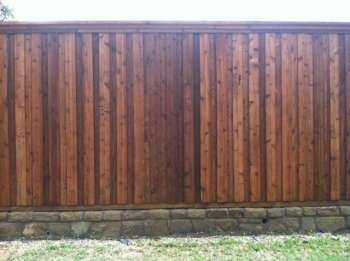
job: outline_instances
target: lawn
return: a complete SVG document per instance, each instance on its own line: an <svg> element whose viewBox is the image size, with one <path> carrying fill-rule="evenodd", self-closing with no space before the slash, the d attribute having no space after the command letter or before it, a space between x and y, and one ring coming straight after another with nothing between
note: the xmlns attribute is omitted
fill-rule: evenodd
<svg viewBox="0 0 350 261"><path fill-rule="evenodd" d="M167 237L156 239L147 239L143 238L131 240L88 240L24 241L0 242L0 260L122 260L350 260L350 234L335 235L327 234L312 234L314 235L264 236L233 236L225 235L209 236Z"/></svg>

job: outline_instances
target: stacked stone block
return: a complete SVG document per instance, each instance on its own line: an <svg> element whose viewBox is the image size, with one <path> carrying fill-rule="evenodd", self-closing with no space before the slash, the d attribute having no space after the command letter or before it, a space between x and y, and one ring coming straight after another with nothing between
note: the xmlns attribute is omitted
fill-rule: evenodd
<svg viewBox="0 0 350 261"><path fill-rule="evenodd" d="M131 210L82 211L46 212L0 212L0 239L9 239L26 238L31 239L50 238L117 238L141 236L158 236L193 233L212 233L225 232L237 234L288 233L329 232L340 232L350 228L350 206L325 206L321 207L242 208L218 208L196 209L165 209Z"/></svg>

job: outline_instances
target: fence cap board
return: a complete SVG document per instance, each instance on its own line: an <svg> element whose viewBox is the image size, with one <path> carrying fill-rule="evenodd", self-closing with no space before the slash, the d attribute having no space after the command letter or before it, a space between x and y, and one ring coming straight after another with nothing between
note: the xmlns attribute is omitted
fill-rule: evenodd
<svg viewBox="0 0 350 261"><path fill-rule="evenodd" d="M23 33L74 32L140 32L144 33L151 32L163 33L170 32L189 32L196 33L205 32L209 33L228 32L262 32L318 33L350 33L350 22L220 22L212 22L206 21L198 22L176 21L164 21L160 22L152 21L67 21L63 22L4 22L0 24L0 33Z"/></svg>

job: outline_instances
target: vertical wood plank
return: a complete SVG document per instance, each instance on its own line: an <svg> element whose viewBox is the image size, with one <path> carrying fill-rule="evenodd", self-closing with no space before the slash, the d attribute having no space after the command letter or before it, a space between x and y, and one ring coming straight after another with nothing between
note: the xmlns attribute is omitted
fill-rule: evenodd
<svg viewBox="0 0 350 261"><path fill-rule="evenodd" d="M67 150L67 146L66 131L67 127L66 116L65 117L67 104L66 95L67 90L66 86L65 71L65 62L66 64L65 55L65 34L58 34L58 71L51 73L58 73L58 91L57 89L58 97L58 112L59 130L58 128L59 136L58 150L59 152L59 160L57 163L59 167L59 173L58 178L60 183L59 187L60 191L60 199L59 204L63 205L67 205L67 163L68 161L66 152Z"/></svg>
<svg viewBox="0 0 350 261"><path fill-rule="evenodd" d="M166 176L163 179L166 185L166 189L165 193L167 197L167 202L172 203L183 202L184 190L184 184L183 167L184 169L183 156L184 151L183 136L184 125L183 118L183 88L182 84L183 78L182 59L183 47L182 34L166 34L164 40L165 47L163 55L165 62L165 67L164 76L160 78L165 80L165 90L163 90L164 100L163 99L165 114L165 123L164 127L166 131L165 140L163 151L165 151L166 156L165 161Z"/></svg>
<svg viewBox="0 0 350 261"><path fill-rule="evenodd" d="M59 38L57 34L49 34L47 42L48 64L48 138L49 159L48 174L48 184L49 199L48 201L49 205L59 204L61 197L60 184L61 180L60 175L60 170L62 163L60 159L60 116L59 107L60 103L59 88L60 84L59 83L60 79L59 60Z"/></svg>
<svg viewBox="0 0 350 261"><path fill-rule="evenodd" d="M283 159L282 157L283 167L283 201L295 201L298 197L298 120L298 99L297 76L297 37L293 34L282 34L282 111L282 151Z"/></svg>
<svg viewBox="0 0 350 261"><path fill-rule="evenodd" d="M65 73L66 108L65 112L66 122L66 131L65 135L66 139L67 178L67 205L76 205L78 200L77 165L77 144L76 101L77 101L76 94L76 77L75 54L75 36L73 33L65 34L65 64L64 68L65 70L64 75Z"/></svg>
<svg viewBox="0 0 350 261"><path fill-rule="evenodd" d="M27 168L26 155L26 147L25 104L25 63L24 34L17 34L15 37L15 47L14 51L15 55L15 81L14 85L15 91L15 119L16 151L16 175L17 189L16 202L18 206L25 206L27 203L27 185L26 172Z"/></svg>
<svg viewBox="0 0 350 261"><path fill-rule="evenodd" d="M329 71L330 75L330 185L331 189L330 194L330 200L339 200L341 196L341 141L340 104L340 92L341 88L340 84L340 68L339 39L339 35L335 34L331 34L329 37L329 53L330 61L329 65L330 67Z"/></svg>
<svg viewBox="0 0 350 261"><path fill-rule="evenodd" d="M93 73L93 105L94 111L93 115L94 121L94 166L95 172L94 176L95 180L95 203L100 205L100 145L99 141L100 131L100 121L99 117L100 113L99 103L100 91L99 89L100 85L100 61L99 63L100 51L99 49L100 45L100 38L98 33L92 33L92 63L93 69L92 67Z"/></svg>
<svg viewBox="0 0 350 261"><path fill-rule="evenodd" d="M31 34L24 34L24 50L25 84L25 129L26 151L26 192L25 190L27 200L26 205L32 205L32 174L33 176L32 169L32 152L34 144L32 142L32 112L31 107L33 102L32 97L32 77L31 73L32 67L32 51Z"/></svg>
<svg viewBox="0 0 350 261"><path fill-rule="evenodd" d="M299 201L311 201L314 197L314 181L313 174L314 176L313 149L313 75L313 69L312 36L307 34L298 34L298 89L299 97L298 102L299 134L299 177L298 181L299 187Z"/></svg>
<svg viewBox="0 0 350 261"><path fill-rule="evenodd" d="M345 183L346 177L346 142L345 144L346 138L346 95L346 89L345 85L346 81L346 70L345 61L346 63L345 54L345 38L344 34L338 34L339 38L339 110L340 146L340 199L345 199L346 195L346 187Z"/></svg>
<svg viewBox="0 0 350 261"><path fill-rule="evenodd" d="M345 195L345 199L348 200L350 199L350 119L350 65L350 35L346 33L345 38L345 44L344 42L345 48L345 92L346 102L345 100L346 108L345 120L346 128L345 138L346 148L346 156L345 163L346 161L345 174L345 185L346 183L345 189L346 193Z"/></svg>
<svg viewBox="0 0 350 261"><path fill-rule="evenodd" d="M43 204L44 179L43 178L44 174L43 145L43 98L41 80L42 74L41 70L42 62L42 39L40 34L33 34L31 38L32 57L31 62L32 62L31 67L31 83L32 101L31 105L32 121L31 127L32 139L32 183L33 205L40 206Z"/></svg>
<svg viewBox="0 0 350 261"><path fill-rule="evenodd" d="M110 69L110 105L110 134L111 132L110 141L110 170L111 174L110 181L111 200L110 204L117 204L117 195L120 191L117 191L118 184L118 157L117 153L118 141L118 128L117 107L118 104L117 99L118 99L117 94L117 71L120 70L117 66L117 61L116 38L116 33L109 33L110 40L109 41L109 45L110 51L109 55Z"/></svg>
<svg viewBox="0 0 350 261"><path fill-rule="evenodd" d="M260 102L259 77L261 77L259 71L259 34L250 34L249 37L249 148L250 170L250 201L260 201L262 197L261 185L262 181L262 152L260 146L261 142L260 127Z"/></svg>
<svg viewBox="0 0 350 261"><path fill-rule="evenodd" d="M164 44L164 52L161 53L161 59L164 59L165 71L162 71L161 80L165 79L165 89L163 89L163 102L164 112L166 116L164 124L166 133L164 147L162 148L166 156L166 172L166 176L162 178L162 180L166 187L163 193L166 198L166 202L171 203L177 202L178 198L177 192L182 191L181 185L179 181L180 177L178 170L180 162L179 160L178 141L178 137L180 125L177 121L179 119L178 110L179 102L177 93L181 93L181 86L177 86L177 78L181 78L181 67L179 72L177 69L177 61L182 58L177 56L177 42L178 40L176 34L166 34L163 44Z"/></svg>
<svg viewBox="0 0 350 261"><path fill-rule="evenodd" d="M127 203L128 195L128 171L127 164L128 160L127 157L128 153L127 134L127 99L126 66L126 39L125 34L116 34L116 49L117 55L116 59L117 75L116 73L117 81L117 102L116 100L117 108L117 175L117 204L123 204Z"/></svg>
<svg viewBox="0 0 350 261"><path fill-rule="evenodd" d="M94 113L94 106L93 102L94 98L93 81L93 72L92 35L87 33L82 35L82 73L83 73L82 77L83 101L82 100L83 106L83 156L84 190L84 205L93 205L95 202L95 191L94 172L95 168L94 159Z"/></svg>
<svg viewBox="0 0 350 261"><path fill-rule="evenodd" d="M151 127L151 117L150 98L152 93L151 86L154 83L149 75L149 70L152 70L150 65L152 62L151 54L152 50L149 41L151 41L151 35L146 35L146 33L143 37L144 57L144 61L143 65L144 69L144 82L145 80L144 86L145 90L144 91L145 98L144 99L144 108L145 114L144 112L145 121L144 119L145 129L145 161L147 164L147 169L146 167L147 173L145 183L145 188L144 192L145 196L145 202L151 202L151 193L152 189L151 178L152 173L151 154L151 137L152 135L150 125Z"/></svg>
<svg viewBox="0 0 350 261"><path fill-rule="evenodd" d="M128 190L127 194L128 199L127 200L129 204L134 203L135 193L135 182L134 173L135 175L134 166L134 142L135 144L134 137L134 102L133 98L134 94L133 79L133 39L132 34L125 34L126 40L126 49L125 47L126 55L126 69L127 107L127 139L128 149L127 153L128 153L127 159L128 169L127 171L128 175L128 180L127 184Z"/></svg>
<svg viewBox="0 0 350 261"><path fill-rule="evenodd" d="M214 36L209 34L200 34L200 102L200 115L201 159L201 198L203 202L212 202L216 200L216 123L216 102L215 67L214 69L215 61L215 47Z"/></svg>
<svg viewBox="0 0 350 261"><path fill-rule="evenodd" d="M49 202L50 196L49 190L50 186L49 174L50 164L49 160L50 158L49 127L49 113L50 109L49 104L49 97L48 64L48 34L41 34L41 62L40 67L41 75L40 80L42 96L42 112L43 130L42 128L43 136L43 196L43 204L48 206Z"/></svg>
<svg viewBox="0 0 350 261"><path fill-rule="evenodd" d="M151 182L152 186L151 197L152 203L159 203L162 197L167 202L169 198L165 195L166 185L162 176L166 174L166 166L164 165L166 160L166 152L165 148L166 144L166 121L165 117L166 113L165 103L164 99L166 95L165 61L164 42L164 35L154 34L154 51L153 55L154 61L153 66L153 77L155 81L155 84L152 89L151 98L151 128L152 132L151 137L151 165L152 163Z"/></svg>
<svg viewBox="0 0 350 261"><path fill-rule="evenodd" d="M233 146L231 135L232 131L232 104L230 99L232 99L232 37L227 34L217 34L216 51L216 75L217 97L217 129L218 133L217 148L217 202L227 202L232 199L233 183L233 158L232 154Z"/></svg>
<svg viewBox="0 0 350 261"><path fill-rule="evenodd" d="M195 202L195 154L194 141L195 137L194 128L194 64L195 60L194 53L194 38L193 34L185 34L183 37L183 51L182 55L183 77L183 92L184 106L183 108L184 134L184 200L186 202L191 203Z"/></svg>
<svg viewBox="0 0 350 261"><path fill-rule="evenodd" d="M200 132L200 75L200 34L194 34L194 92L194 131L195 135L194 142L194 146L195 176L195 196L196 202L201 202L201 174L200 155L201 157L200 148L201 139Z"/></svg>
<svg viewBox="0 0 350 261"><path fill-rule="evenodd" d="M0 76L0 145L2 149L0 151L0 206L10 206L10 175L9 138L9 134L8 132L9 128L8 105L8 55L7 36L4 34L0 34L0 69L1 67Z"/></svg>
<svg viewBox="0 0 350 261"><path fill-rule="evenodd" d="M210 90L209 67L209 34L201 34L200 37L200 95L200 115L200 131L201 140L200 145L201 157L200 155L201 163L201 200L205 202L210 201L210 173L211 169L210 162L210 139L209 141L210 133L210 104L209 100Z"/></svg>
<svg viewBox="0 0 350 261"><path fill-rule="evenodd" d="M100 157L99 161L100 167L99 175L100 179L100 204L109 204L111 199L110 197L111 193L110 184L111 175L110 170L110 82L109 84L110 77L109 54L110 53L109 46L109 35L105 33L101 33L99 37L99 66L100 70L99 79L99 149Z"/></svg>
<svg viewBox="0 0 350 261"><path fill-rule="evenodd" d="M143 46L143 34L132 34L132 63L133 75L132 79L133 85L133 99L134 121L134 155L135 187L135 195L134 199L135 203L141 203L145 202L145 188L148 171L147 163L145 156L145 147L147 146L145 138L145 120L146 116L145 103L144 77L144 73Z"/></svg>
<svg viewBox="0 0 350 261"><path fill-rule="evenodd" d="M84 99L83 91L84 93L83 84L83 78L84 74L83 67L83 34L78 32L75 36L75 55L76 87L76 116L77 150L77 179L78 201L78 205L84 205L84 185L85 181L84 168L84 112L83 97Z"/></svg>
<svg viewBox="0 0 350 261"><path fill-rule="evenodd" d="M266 162L267 158L266 151L267 151L266 144L266 110L265 112L266 104L265 96L266 94L266 84L265 77L266 73L265 62L266 59L265 54L266 34L260 33L258 36L258 41L259 49L258 53L259 57L259 79L258 83L259 87L258 86L259 100L259 147L261 160L259 168L260 168L260 201L267 201L267 183Z"/></svg>
<svg viewBox="0 0 350 261"><path fill-rule="evenodd" d="M266 35L265 53L266 63L265 61L266 71L265 77L266 87L265 103L266 109L266 146L267 152L266 151L267 184L267 201L282 201L282 100L281 65L281 38L279 34L270 34L270 33Z"/></svg>
<svg viewBox="0 0 350 261"><path fill-rule="evenodd" d="M225 62L224 60L226 55L225 50L225 36L222 34L216 34L216 78L217 100L217 133L218 131L217 140L217 200L220 202L224 202L228 201L228 185L227 175L229 171L227 163L227 157L229 157L226 151L228 131L228 113L226 105L226 99L228 94L227 89L225 75Z"/></svg>
<svg viewBox="0 0 350 261"><path fill-rule="evenodd" d="M346 115L346 86L345 88L346 80L346 61L345 54L346 56L345 49L345 38L344 34L339 34L339 65L340 91L339 89L340 98L339 96L340 102L340 141L341 139L340 146L340 197L342 200L346 198L346 192L347 194L346 187L346 120L347 122Z"/></svg>
<svg viewBox="0 0 350 261"><path fill-rule="evenodd" d="M175 166L175 172L174 176L176 180L177 185L179 189L176 190L175 199L176 203L180 203L184 202L184 102L183 98L184 94L183 83L184 74L183 69L183 35L178 32L175 36L175 52L174 50L175 58L175 74L174 78L175 82L174 86L175 100L175 112L173 116L175 124L177 125L176 132L176 140L175 144L176 148L176 154L177 156Z"/></svg>
<svg viewBox="0 0 350 261"><path fill-rule="evenodd" d="M227 180L228 184L228 202L234 202L234 142L235 144L234 137L234 119L233 110L234 106L233 102L234 92L234 82L233 55L234 51L233 42L233 34L226 34L226 38L225 51L226 55L225 60L225 75L227 88L227 92L226 107L228 120L227 128L228 130L226 151L228 155L227 160L228 176Z"/></svg>
<svg viewBox="0 0 350 261"><path fill-rule="evenodd" d="M237 202L249 201L249 196L248 192L249 184L249 162L248 127L248 113L249 105L248 100L249 94L248 81L249 63L248 50L249 52L248 43L248 35L244 34L235 34L233 37L233 130L234 150L233 154L234 168L234 200Z"/></svg>
<svg viewBox="0 0 350 261"><path fill-rule="evenodd" d="M328 35L315 35L313 41L313 50L314 68L313 72L314 82L314 146L315 154L314 152L315 186L315 200L330 200L330 140L329 121L330 117L329 82L329 40Z"/></svg>
<svg viewBox="0 0 350 261"><path fill-rule="evenodd" d="M145 109L146 117L145 122L147 130L146 136L148 143L146 147L146 155L149 166L149 174L146 187L147 201L151 203L155 203L158 201L159 189L159 168L162 161L159 153L160 153L161 142L159 134L163 131L160 121L161 115L161 88L159 80L160 76L159 57L160 50L159 42L159 37L155 34L148 34L144 36L145 58L145 73L146 95L145 99L146 101Z"/></svg>
<svg viewBox="0 0 350 261"><path fill-rule="evenodd" d="M155 144L157 144L156 155L158 154L157 159L154 159L157 176L155 180L157 185L155 192L155 202L161 202L162 198L166 202L175 201L176 194L176 190L170 189L169 188L167 181L173 182L174 186L177 186L176 181L174 178L174 161L177 157L175 150L170 161L168 155L168 149L173 148L173 142L176 142L176 136L172 135L172 133L176 133L176 127L174 128L168 134L169 127L172 123L172 116L171 111L169 114L169 107L171 108L173 104L172 99L168 100L168 96L171 92L171 84L167 85L171 74L171 69L168 73L167 62L167 58L172 59L172 53L167 53L167 43L166 34L158 34L156 37L156 46L155 55L157 72L156 75L156 85L154 90L155 92L153 97L155 106L160 110L156 114L158 118L158 129L155 131L156 135ZM172 64L175 68L175 60ZM174 139L168 139L168 135ZM175 40L174 34L171 39ZM173 43L175 46L175 41Z"/></svg>
<svg viewBox="0 0 350 261"><path fill-rule="evenodd" d="M154 202L160 203L162 199L165 202L170 202L175 195L172 190L168 191L167 176L170 181L174 179L172 168L173 165L171 161L177 158L176 151L171 160L168 161L168 147L166 146L172 147L172 142L177 140L171 141L167 139L167 134L168 126L171 122L171 117L168 113L167 107L171 105L167 99L167 96L170 92L167 83L167 57L166 34L155 34L156 43L154 56L156 61L155 66L156 71L155 75L156 81L155 91L152 97L152 102L153 110L159 110L151 114L155 116L154 122L158 122L154 131L155 135L152 143L153 153L153 160L155 168L154 185ZM171 54L167 55L171 57ZM176 186L175 182L174 186Z"/></svg>
<svg viewBox="0 0 350 261"><path fill-rule="evenodd" d="M216 76L215 59L216 61L215 35L210 33L209 38L209 78L210 76L209 87L210 115L209 114L210 122L209 130L210 148L210 155L209 159L210 163L210 197L212 202L215 202L217 199L217 171L216 173L217 167L217 101L216 80Z"/></svg>
<svg viewBox="0 0 350 261"><path fill-rule="evenodd" d="M17 206L17 186L16 163L16 126L15 115L16 111L15 99L16 94L15 89L15 73L16 75L15 67L16 69L15 62L15 40L16 36L16 34L8 35L8 40L7 44L8 52L8 87L7 91L8 99L8 128L9 142L10 178L10 206Z"/></svg>

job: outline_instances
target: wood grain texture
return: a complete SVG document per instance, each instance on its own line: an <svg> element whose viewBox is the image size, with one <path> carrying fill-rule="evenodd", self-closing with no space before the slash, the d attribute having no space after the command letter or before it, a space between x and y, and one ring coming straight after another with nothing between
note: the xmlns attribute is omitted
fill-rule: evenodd
<svg viewBox="0 0 350 261"><path fill-rule="evenodd" d="M298 148L299 144L298 133L298 88L297 81L298 77L297 44L297 36L292 34L282 34L281 38L282 44L282 73L281 71L282 79L282 145L283 183L283 200L288 201L292 201L297 200L298 196Z"/></svg>
<svg viewBox="0 0 350 261"><path fill-rule="evenodd" d="M117 92L116 93L117 98L116 102L117 108L116 112L117 122L117 158L115 159L117 163L117 203L120 204L127 203L128 196L127 192L128 192L127 186L128 182L127 163L128 148L127 137L127 96L126 65L126 39L125 35L121 34L116 34L116 70L117 68L116 76L117 80L116 85Z"/></svg>
<svg viewBox="0 0 350 261"><path fill-rule="evenodd" d="M145 97L146 101L146 112L147 116L145 116L146 120L146 135L148 143L147 150L147 159L149 163L149 174L146 189L147 201L152 203L157 202L160 188L159 185L159 172L162 161L161 155L159 154L161 145L158 141L158 136L163 130L161 124L162 117L161 116L161 86L159 81L160 77L160 73L154 73L159 69L157 65L160 59L159 54L156 49L158 49L157 43L159 42L159 37L155 34L144 35L145 69L145 75L146 93Z"/></svg>
<svg viewBox="0 0 350 261"><path fill-rule="evenodd" d="M58 106L57 108L58 112L58 116L59 126L58 131L59 141L58 145L59 161L55 164L57 164L59 169L59 173L58 177L59 181L60 204L67 205L67 165L68 161L67 154L67 137L66 133L67 127L67 120L66 113L68 105L67 104L68 102L66 98L67 92L70 90L66 90L67 85L65 69L66 64L65 49L65 34L58 34L58 82L57 86L58 100Z"/></svg>
<svg viewBox="0 0 350 261"><path fill-rule="evenodd" d="M165 125L166 131L166 141L164 149L166 156L166 175L163 180L166 185L164 195L168 197L168 202L170 203L183 202L184 192L184 175L183 171L184 167L183 154L184 147L183 143L184 133L184 129L183 110L179 108L183 108L183 83L181 79L183 78L182 61L182 54L183 48L182 35L178 34L166 34L164 39L166 48L164 49L165 63L165 81L164 102L166 117Z"/></svg>
<svg viewBox="0 0 350 261"><path fill-rule="evenodd" d="M16 74L14 86L15 90L15 120L14 118L16 128L15 129L15 141L16 145L15 149L16 153L16 181L17 185L16 194L16 201L19 206L25 206L27 203L27 171L26 148L26 129L25 120L26 116L25 77L25 48L24 35L20 34L15 36L14 48L15 60L15 74Z"/></svg>
<svg viewBox="0 0 350 261"><path fill-rule="evenodd" d="M145 193L149 172L148 164L146 156L148 149L148 143L145 134L146 120L145 101L144 72L143 38L141 34L132 34L132 49L133 53L132 60L133 78L132 76L133 88L133 95L134 123L133 121L134 129L134 151L135 189L134 203L140 203L145 202L147 198Z"/></svg>
<svg viewBox="0 0 350 261"><path fill-rule="evenodd" d="M313 63L314 71L313 75L314 79L314 137L314 156L315 198L318 200L324 200L329 199L330 195L330 129L329 127L330 113L329 69L329 39L328 35L315 35L313 38L313 53L318 55L313 55Z"/></svg>
<svg viewBox="0 0 350 261"><path fill-rule="evenodd" d="M77 132L76 95L76 87L75 44L75 34L66 34L65 37L65 44L64 48L65 56L65 73L65 83L66 97L65 95L66 103L65 115L66 119L66 140L67 178L67 205L76 205L78 200L77 173Z"/></svg>
<svg viewBox="0 0 350 261"><path fill-rule="evenodd" d="M346 156L345 163L346 161L345 170L345 190L346 192L345 197L348 201L350 198L350 119L350 65L350 35L346 33L344 42L345 52L345 85L344 83L345 89L345 98L346 96L345 105L345 112L346 124L345 129L346 149L346 153L345 151Z"/></svg>
<svg viewBox="0 0 350 261"><path fill-rule="evenodd" d="M183 109L184 141L184 201L189 203L191 202L195 202L196 198L195 191L196 193L195 160L195 125L194 105L194 101L195 73L195 51L194 38L193 34L185 34L182 41L183 49L182 55L183 79Z"/></svg>
<svg viewBox="0 0 350 261"><path fill-rule="evenodd" d="M26 163L26 187L25 191L26 197L26 205L32 205L32 174L33 176L32 167L33 160L32 155L32 150L34 145L32 141L32 128L33 116L32 112L31 107L33 103L32 79L32 48L31 35L25 33L24 40L24 53L25 81L24 85L25 101L25 126L26 154L25 158L27 162Z"/></svg>
<svg viewBox="0 0 350 261"><path fill-rule="evenodd" d="M60 34L58 38L59 50L59 60L58 64L59 68L59 80L58 84L59 88L58 92L59 98L59 129L60 145L59 143L60 159L59 165L60 171L60 201L62 205L76 205L78 200L77 163L77 143L76 100L76 89L75 56L75 34Z"/></svg>
<svg viewBox="0 0 350 261"><path fill-rule="evenodd" d="M57 207L106 205L185 204L229 203L246 204L285 202L337 201L350 199L349 131L350 99L350 35L334 31L284 31L271 25L269 31L249 30L234 31L223 25L216 32L214 27L205 27L207 31L170 31L159 25L148 32L136 31L76 31L68 30L35 32L25 31L0 34L0 164L0 207Z"/></svg>
<svg viewBox="0 0 350 261"><path fill-rule="evenodd" d="M282 200L282 94L281 61L282 60L281 53L281 34L267 34L266 37L265 51L266 55L266 75L265 79L266 83L266 94L265 98L266 114L266 161L267 183L267 201L277 201Z"/></svg>
<svg viewBox="0 0 350 261"><path fill-rule="evenodd" d="M261 113L262 109L261 108L260 91L259 78L261 77L259 69L259 48L259 34L249 34L249 79L248 77L249 84L249 152L250 166L249 170L250 180L250 201L262 201L262 193L261 188L263 172L262 165L263 156L263 152L260 144L262 139L260 130Z"/></svg>
<svg viewBox="0 0 350 261"><path fill-rule="evenodd" d="M0 206L6 206L10 205L10 172L9 137L8 129L9 124L8 91L8 41L6 35L0 35L0 66L1 70L0 77L0 144L1 148L0 153L0 178L1 182L0 189Z"/></svg>
<svg viewBox="0 0 350 261"><path fill-rule="evenodd" d="M17 191L16 162L16 136L15 105L15 39L16 35L8 35L7 38L8 62L8 73L7 77L8 83L7 93L8 99L8 133L9 137L8 141L9 145L8 150L9 148L9 169L10 181L9 185L10 193L10 201L11 205L17 205L16 198Z"/></svg>
<svg viewBox="0 0 350 261"><path fill-rule="evenodd" d="M341 110L340 106L341 92L341 78L340 74L341 66L340 62L341 58L340 47L340 39L339 35L331 34L329 37L329 47L330 67L329 71L330 75L330 139L330 178L331 193L330 198L333 200L339 200L341 197L341 157L342 159L341 150L342 143L341 140Z"/></svg>
<svg viewBox="0 0 350 261"><path fill-rule="evenodd" d="M32 170L32 195L33 205L38 206L42 205L44 201L43 195L44 177L44 151L43 136L44 132L43 111L43 94L42 89L43 87L41 83L42 71L41 67L42 63L42 40L40 34L33 34L31 38L31 91L32 103L30 104L30 108L32 116L31 118L32 122L30 123L32 136L31 138L32 144L31 148L32 160L31 166Z"/></svg>
<svg viewBox="0 0 350 261"><path fill-rule="evenodd" d="M48 83L47 90L47 107L48 112L47 116L48 126L47 131L48 155L48 173L47 177L48 181L48 205L59 205L61 200L60 187L60 183L62 178L60 175L60 170L61 166L60 161L60 129L61 123L60 121L59 86L60 73L59 68L59 43L57 34L49 34L47 38L47 63L48 67L47 72Z"/></svg>
<svg viewBox="0 0 350 261"><path fill-rule="evenodd" d="M217 202L227 202L233 199L233 151L232 122L233 121L232 112L232 96L233 98L232 89L233 86L232 81L232 39L231 35L219 34L221 35L217 35L216 44L216 77L217 99L217 130L218 134L217 139Z"/></svg>
<svg viewBox="0 0 350 261"><path fill-rule="evenodd" d="M99 154L100 152L99 159L100 196L100 204L109 204L111 200L111 183L110 160L111 160L110 153L110 137L111 133L110 110L110 88L111 90L110 81L110 76L109 57L110 53L109 42L109 34L99 34L99 71L100 69L99 78Z"/></svg>
<svg viewBox="0 0 350 261"><path fill-rule="evenodd" d="M83 93L82 91L83 115L82 123L83 127L83 164L84 182L83 186L84 202L85 205L93 205L95 202L95 189L94 174L95 170L94 151L94 115L93 113L94 109L93 98L94 100L93 81L93 63L92 34L83 34L82 37L82 85Z"/></svg>
<svg viewBox="0 0 350 261"><path fill-rule="evenodd" d="M248 116L249 108L249 104L248 100L249 96L248 80L249 64L249 53L248 36L246 35L240 34L233 36L233 131L234 149L233 153L234 159L234 201L238 202L249 201L249 196L248 191L249 187L249 139L247 130L249 125L249 120Z"/></svg>
<svg viewBox="0 0 350 261"><path fill-rule="evenodd" d="M314 197L314 185L313 140L314 127L313 124L313 63L312 35L300 34L298 37L298 91L299 97L298 101L299 137L299 177L298 181L299 187L299 201L312 201Z"/></svg>
<svg viewBox="0 0 350 261"><path fill-rule="evenodd" d="M212 202L216 200L216 191L217 187L216 174L216 155L217 151L216 144L216 91L215 58L215 35L203 34L200 37L200 74L201 83L200 81L201 111L200 120L201 124L200 128L201 144L201 195L203 202Z"/></svg>

